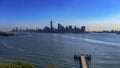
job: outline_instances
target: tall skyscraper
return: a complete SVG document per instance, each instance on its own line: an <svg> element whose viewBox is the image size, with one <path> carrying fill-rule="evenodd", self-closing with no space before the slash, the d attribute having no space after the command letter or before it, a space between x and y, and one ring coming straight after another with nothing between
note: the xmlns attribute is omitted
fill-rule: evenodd
<svg viewBox="0 0 120 68"><path fill-rule="evenodd" d="M53 29L53 23L51 19L50 24L50 28Z"/></svg>

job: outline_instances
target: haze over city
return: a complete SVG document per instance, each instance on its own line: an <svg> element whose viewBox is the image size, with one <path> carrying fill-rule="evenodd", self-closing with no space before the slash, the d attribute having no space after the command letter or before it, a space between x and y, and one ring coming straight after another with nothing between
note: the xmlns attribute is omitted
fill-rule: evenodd
<svg viewBox="0 0 120 68"><path fill-rule="evenodd" d="M45 26L49 25L50 20L53 20L54 26L57 27L57 24L60 23L66 26L66 25L79 26L77 27L86 26L87 30L93 31L106 30L120 30L120 26L119 28L120 22L120 2L119 0L0 0L0 10L1 8L0 15L0 30L3 31L9 31L15 27L30 28L34 28L39 27L41 28Z"/></svg>

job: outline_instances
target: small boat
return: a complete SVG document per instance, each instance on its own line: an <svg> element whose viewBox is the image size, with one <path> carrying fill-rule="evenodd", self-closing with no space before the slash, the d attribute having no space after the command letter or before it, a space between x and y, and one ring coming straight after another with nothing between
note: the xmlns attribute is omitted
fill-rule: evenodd
<svg viewBox="0 0 120 68"><path fill-rule="evenodd" d="M76 60L80 59L81 56L85 56L86 60L92 61L91 60L91 55L87 54L74 54L74 59Z"/></svg>

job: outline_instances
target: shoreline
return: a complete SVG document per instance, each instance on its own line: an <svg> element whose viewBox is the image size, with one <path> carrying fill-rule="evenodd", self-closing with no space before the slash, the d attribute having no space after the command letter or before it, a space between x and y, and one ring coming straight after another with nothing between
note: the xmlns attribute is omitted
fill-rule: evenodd
<svg viewBox="0 0 120 68"><path fill-rule="evenodd" d="M0 36L4 36L9 37L10 36L14 36L16 34L4 32L0 32Z"/></svg>

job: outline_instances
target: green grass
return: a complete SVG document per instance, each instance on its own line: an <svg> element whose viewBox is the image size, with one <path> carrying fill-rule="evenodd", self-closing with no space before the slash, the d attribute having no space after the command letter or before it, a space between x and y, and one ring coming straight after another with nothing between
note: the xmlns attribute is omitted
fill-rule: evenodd
<svg viewBox="0 0 120 68"><path fill-rule="evenodd" d="M14 62L4 63L0 62L0 68L35 68L35 66L31 64L21 61L12 61ZM55 64L48 64L46 68L57 68L57 65Z"/></svg>
<svg viewBox="0 0 120 68"><path fill-rule="evenodd" d="M6 63L0 63L0 68L35 68L34 65L24 62L20 61L12 61L14 62Z"/></svg>

